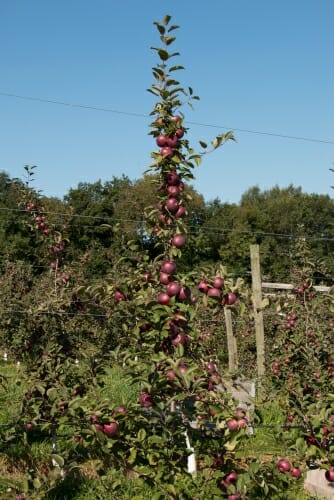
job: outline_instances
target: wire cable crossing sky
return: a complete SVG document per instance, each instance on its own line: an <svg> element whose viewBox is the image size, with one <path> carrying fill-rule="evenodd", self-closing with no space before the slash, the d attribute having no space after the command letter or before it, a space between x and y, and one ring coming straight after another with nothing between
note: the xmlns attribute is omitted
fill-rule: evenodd
<svg viewBox="0 0 334 500"><path fill-rule="evenodd" d="M76 107L91 110L121 114L130 116L150 118L150 115L142 113L123 111L125 110L119 110L103 107L99 107L83 104L64 102L58 101L54 99L49 99L38 97L17 95L3 92L0 92L0 96L11 97L21 99L31 100L49 104L61 105L71 107ZM233 127L229 127L225 125L216 125L204 123L200 123L192 121L186 122L191 125L197 125L205 127L210 127L220 129L226 129L255 134L266 135L282 138L315 142L330 144L334 144L334 141L322 139L295 136L291 136L286 134L263 131L245 129Z"/></svg>
<svg viewBox="0 0 334 500"><path fill-rule="evenodd" d="M190 145L196 150L199 141L211 141L216 129L233 130L237 140L208 155L195 173L194 188L208 200L217 198L227 202L237 203L248 189L257 186L262 190L291 185L302 188L304 192L332 195L334 151L334 97L333 32L334 4L332 0L282 0L278 2L236 0L232 2L212 0L202 9L194 9L193 0L172 3L167 8L154 0L118 2L111 0L78 3L61 0L55 2L12 0L1 4L0 31L0 68L2 77L0 93L1 135L0 169L13 177L22 177L24 165L38 165L35 187L49 196L62 197L81 182L105 181L125 175L132 179L141 178L151 161L151 152L156 150L156 144L150 134L150 113L157 102L147 90L153 82L152 69L158 62L152 48L160 43L154 24L168 14L179 27L175 32L175 49L180 55L172 61L186 68L174 74L182 87L192 87L200 99L194 108L182 107Z"/></svg>

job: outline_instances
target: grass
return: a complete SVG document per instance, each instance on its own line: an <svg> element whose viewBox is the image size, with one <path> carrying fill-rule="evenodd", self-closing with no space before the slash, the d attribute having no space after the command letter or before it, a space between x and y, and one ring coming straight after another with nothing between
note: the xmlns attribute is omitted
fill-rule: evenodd
<svg viewBox="0 0 334 500"><path fill-rule="evenodd" d="M162 493L158 486L154 491L138 479L125 476L120 472L112 470L104 477L97 476L93 464L91 470L88 463L83 475L76 474L70 475L61 482L53 490L48 492L42 487L40 494L37 490L28 497L32 500L38 500L42 499L51 500L106 500L112 498L116 500L139 500L152 498L153 493ZM11 500L15 499L16 492L25 490L29 477L29 469L45 472L46 476L52 473L50 466L51 438L33 441L27 449L23 442L14 442L5 449L0 452L0 498L4 500ZM264 460L273 461L274 457L287 455L287 451L284 443L275 430L284 423L285 416L278 401L258 402L254 417L254 432L240 449L240 455L258 457ZM0 428L4 429L15 421L19 414L22 396L26 388L24 384L23 367L2 361L0 365ZM117 366L110 366L106 371L101 397L109 399L113 406L127 405L132 401L138 401L139 387L128 383L121 368ZM300 483L284 493L284 497L278 495L276 500L307 500L313 497L304 492ZM63 450L70 445L71 441L66 435L58 439L59 450ZM117 493L112 491L115 484L119 485ZM83 365L80 369L85 370Z"/></svg>

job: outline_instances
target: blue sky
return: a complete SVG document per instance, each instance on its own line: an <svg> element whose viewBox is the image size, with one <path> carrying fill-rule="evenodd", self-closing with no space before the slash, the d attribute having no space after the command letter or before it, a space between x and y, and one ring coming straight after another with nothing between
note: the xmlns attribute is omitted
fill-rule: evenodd
<svg viewBox="0 0 334 500"><path fill-rule="evenodd" d="M159 45L159 36L152 22L169 13L180 27L174 47L181 54L177 61L186 68L177 75L184 86L192 86L201 99L193 109L183 108L190 129L188 137L195 148L199 139L209 140L227 128L234 128L237 141L206 157L196 172L195 188L208 200L218 197L223 201L238 202L242 194L253 185L267 190L277 184L282 188L290 184L302 187L305 192L333 195L334 174L328 170L334 166L334 69L333 60L334 38L334 0L237 0L179 1L133 0L58 0L54 2L42 0L1 0L0 5L0 169L22 178L24 165L38 165L36 187L48 195L62 196L80 182L105 181L124 174L133 179L140 178L150 162L150 153L156 146L148 134L150 121L147 117L156 101L146 90L152 83L151 67L158 61L150 47ZM330 141L329 143L292 139L242 131L247 130ZM119 112L103 111L43 102L43 99L113 110ZM36 98L41 100L22 99L7 94Z"/></svg>

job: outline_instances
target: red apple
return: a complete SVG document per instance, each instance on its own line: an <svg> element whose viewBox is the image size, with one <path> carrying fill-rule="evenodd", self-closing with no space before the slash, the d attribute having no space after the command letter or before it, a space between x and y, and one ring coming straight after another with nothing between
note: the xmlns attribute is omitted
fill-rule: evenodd
<svg viewBox="0 0 334 500"><path fill-rule="evenodd" d="M114 296L115 300L119 302L121 301L125 301L126 299L125 295L119 290L116 290L114 294Z"/></svg>
<svg viewBox="0 0 334 500"><path fill-rule="evenodd" d="M189 343L189 339L185 333L183 332L179 332L175 338L173 338L171 342L174 347L178 346L180 344L184 345Z"/></svg>
<svg viewBox="0 0 334 500"><path fill-rule="evenodd" d="M159 275L159 282L162 284L166 285L170 282L171 278L170 275L164 272L161 272Z"/></svg>
<svg viewBox="0 0 334 500"><path fill-rule="evenodd" d="M170 301L170 296L166 293L163 292L159 294L157 300L161 305L169 305Z"/></svg>
<svg viewBox="0 0 334 500"><path fill-rule="evenodd" d="M235 492L235 493L228 495L227 500L242 500L242 497L240 492Z"/></svg>
<svg viewBox="0 0 334 500"><path fill-rule="evenodd" d="M248 422L247 419L243 418L242 418L238 421L238 425L239 429L246 428L248 426Z"/></svg>
<svg viewBox="0 0 334 500"><path fill-rule="evenodd" d="M186 210L184 206L180 205L179 206L179 207L176 213L174 214L176 218L183 218L186 214Z"/></svg>
<svg viewBox="0 0 334 500"><path fill-rule="evenodd" d="M153 403L151 395L145 392L141 394L139 400L141 405L145 407L152 407L153 405Z"/></svg>
<svg viewBox="0 0 334 500"><path fill-rule="evenodd" d="M173 154L173 150L170 146L166 146L164 147L160 150L160 152L161 156L168 157L172 156Z"/></svg>
<svg viewBox="0 0 334 500"><path fill-rule="evenodd" d="M220 277L215 277L213 280L212 284L214 288L216 288L221 289L224 285L224 279Z"/></svg>
<svg viewBox="0 0 334 500"><path fill-rule="evenodd" d="M170 120L175 123L177 123L182 120L181 116L178 115L174 115L170 117Z"/></svg>
<svg viewBox="0 0 334 500"><path fill-rule="evenodd" d="M198 285L198 290L203 293L207 293L209 289L209 286L207 282L205 281L201 281Z"/></svg>
<svg viewBox="0 0 334 500"><path fill-rule="evenodd" d="M164 273L170 274L174 274L176 271L176 263L173 261L163 261L161 265L161 271Z"/></svg>
<svg viewBox="0 0 334 500"><path fill-rule="evenodd" d="M160 214L158 218L162 225L163 224L164 226L168 226L170 224L170 220L169 217L166 216L168 215Z"/></svg>
<svg viewBox="0 0 334 500"><path fill-rule="evenodd" d="M239 429L239 424L237 420L235 419L229 419L226 423L227 428L232 431L235 431Z"/></svg>
<svg viewBox="0 0 334 500"><path fill-rule="evenodd" d="M290 472L291 476L296 478L300 478L302 474L301 470L297 467L293 467L295 468L292 468Z"/></svg>
<svg viewBox="0 0 334 500"><path fill-rule="evenodd" d="M231 471L230 473L225 476L224 483L227 488L229 486L236 483L238 478L238 476L236 472L235 471Z"/></svg>
<svg viewBox="0 0 334 500"><path fill-rule="evenodd" d="M173 197L177 197L180 193L180 189L178 185L168 185L166 190L169 196Z"/></svg>
<svg viewBox="0 0 334 500"><path fill-rule="evenodd" d="M106 435L111 436L116 434L118 430L118 424L115 422L111 422L103 425L103 431Z"/></svg>
<svg viewBox="0 0 334 500"><path fill-rule="evenodd" d="M191 291L189 287L185 286L181 287L178 295L178 299L182 301L189 300L191 296Z"/></svg>
<svg viewBox="0 0 334 500"><path fill-rule="evenodd" d="M232 305L236 302L237 298L237 296L232 292L228 292L223 298L223 302L222 300L223 305Z"/></svg>
<svg viewBox="0 0 334 500"><path fill-rule="evenodd" d="M326 470L325 474L325 478L330 482L334 482L334 468L332 468L327 470Z"/></svg>
<svg viewBox="0 0 334 500"><path fill-rule="evenodd" d="M185 245L186 241L186 238L184 234L178 233L180 234L177 234L173 237L172 242L173 246L174 246L177 248L181 248Z"/></svg>
<svg viewBox="0 0 334 500"><path fill-rule="evenodd" d="M28 203L26 206L26 211L29 211L30 212L36 209L36 205L33 203Z"/></svg>
<svg viewBox="0 0 334 500"><path fill-rule="evenodd" d="M289 472L291 468L291 466L290 462L286 459L282 458L277 462L277 466L278 470L282 473Z"/></svg>
<svg viewBox="0 0 334 500"><path fill-rule="evenodd" d="M181 288L178 282L174 281L171 281L166 287L166 292L170 297L175 296L179 294Z"/></svg>
<svg viewBox="0 0 334 500"><path fill-rule="evenodd" d="M166 200L166 208L173 214L174 214L178 211L179 205L179 203L177 199L173 197L171 197Z"/></svg>
<svg viewBox="0 0 334 500"><path fill-rule="evenodd" d="M170 148L175 148L177 145L179 140L177 136L178 135L173 135L175 136L168 137L167 140L167 146L172 147Z"/></svg>
<svg viewBox="0 0 334 500"><path fill-rule="evenodd" d="M167 137L165 135L161 134L156 137L156 143L159 147L163 147L168 145L167 141Z"/></svg>
<svg viewBox="0 0 334 500"><path fill-rule="evenodd" d="M210 297L215 298L219 298L221 294L221 290L217 288L209 288L207 292L207 296Z"/></svg>
<svg viewBox="0 0 334 500"><path fill-rule="evenodd" d="M184 135L184 129L180 128L178 128L175 132L175 134L179 139L183 137Z"/></svg>
<svg viewBox="0 0 334 500"><path fill-rule="evenodd" d="M179 185L180 181L180 177L178 173L176 172L172 170L173 171L169 171L166 176L166 181L168 185Z"/></svg>

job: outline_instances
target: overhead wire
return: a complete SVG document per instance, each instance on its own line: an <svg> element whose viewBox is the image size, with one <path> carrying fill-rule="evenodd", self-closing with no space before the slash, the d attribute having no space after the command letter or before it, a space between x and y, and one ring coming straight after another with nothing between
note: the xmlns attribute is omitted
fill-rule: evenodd
<svg viewBox="0 0 334 500"><path fill-rule="evenodd" d="M150 118L150 115L147 114L129 111L119 110L112 108L88 105L61 101L53 99L49 99L4 92L0 92L0 96L33 101L75 108L118 114L127 116L131 116L143 118ZM245 133L269 136L278 138L302 141L329 144L334 144L334 140L321 139L310 137L298 136L272 132L226 126L226 125L211 124L191 121L186 122L192 125L220 129L232 130Z"/></svg>
<svg viewBox="0 0 334 500"><path fill-rule="evenodd" d="M212 232L216 233L225 234L233 233L238 234L250 234L256 236L275 237L279 238L298 239L302 238L303 240L310 241L326 241L333 242L334 238L325 236L311 236L289 233L278 233L272 232L254 231L235 228L229 228L225 229L217 226L206 226L199 224L190 224L186 226L189 229L201 229L204 233L208 233ZM53 215L61 217L68 217L108 221L115 223L124 223L136 225L141 225L145 224L145 220L137 219L115 218L111 216L102 216L56 212L50 211L40 211L39 215ZM0 212L17 212L26 214L28 212L23 208L14 208L0 207ZM98 226L90 225L86 225L83 227L98 229ZM130 232L130 230L122 229L123 232ZM104 226L101 226L105 229L108 229Z"/></svg>

